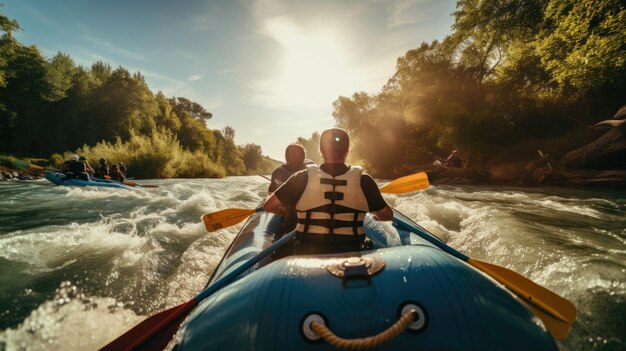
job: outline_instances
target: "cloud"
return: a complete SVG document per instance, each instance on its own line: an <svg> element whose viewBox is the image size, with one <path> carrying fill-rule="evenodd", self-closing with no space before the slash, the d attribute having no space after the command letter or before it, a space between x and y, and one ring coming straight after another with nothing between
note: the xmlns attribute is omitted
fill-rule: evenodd
<svg viewBox="0 0 626 351"><path fill-rule="evenodd" d="M24 3L21 4L29 13L32 17L36 18L40 21L39 22L43 23L47 26L56 30L58 30L62 29L62 26L61 26L52 20L41 11L31 6L30 6L24 2Z"/></svg>
<svg viewBox="0 0 626 351"><path fill-rule="evenodd" d="M196 81L201 79L202 78L199 74L195 74L186 79L189 81Z"/></svg>
<svg viewBox="0 0 626 351"><path fill-rule="evenodd" d="M384 3L388 6L387 11L389 15L387 19L387 28L391 30L398 29L401 27L413 25L432 19L434 17L432 7L437 3L427 0L397 0L395 1L391 1Z"/></svg>
<svg viewBox="0 0 626 351"><path fill-rule="evenodd" d="M83 33L79 36L84 40L95 46L100 47L108 51L122 56L128 58L136 60L145 60L145 56L141 54L127 50L123 48L117 46L106 40L98 38L92 35L89 31L86 26L81 26L83 29Z"/></svg>

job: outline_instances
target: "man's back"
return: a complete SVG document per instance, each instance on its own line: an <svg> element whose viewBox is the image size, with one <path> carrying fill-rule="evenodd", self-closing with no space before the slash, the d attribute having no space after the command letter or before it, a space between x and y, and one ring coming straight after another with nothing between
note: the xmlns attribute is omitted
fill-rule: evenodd
<svg viewBox="0 0 626 351"><path fill-rule="evenodd" d="M298 242L296 253L318 253L352 251L361 249L365 238L362 226L365 213L379 211L387 206L376 184L371 176L362 173L359 167L350 167L344 164L327 164L319 166L309 166L306 170L296 173L281 187L275 192L276 196L285 207L296 210L298 214Z"/></svg>

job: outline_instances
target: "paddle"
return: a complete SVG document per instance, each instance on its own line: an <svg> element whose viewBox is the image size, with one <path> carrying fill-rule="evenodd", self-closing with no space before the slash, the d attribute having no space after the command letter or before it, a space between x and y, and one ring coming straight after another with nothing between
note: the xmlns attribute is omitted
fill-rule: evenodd
<svg viewBox="0 0 626 351"><path fill-rule="evenodd" d="M237 224L252 214L262 211L262 206L252 209L245 209L237 208L227 209L203 215L202 219L205 225L206 230L211 232ZM383 193L399 194L424 189L430 186L426 172L420 172L394 180L379 189Z"/></svg>
<svg viewBox="0 0 626 351"><path fill-rule="evenodd" d="M37 165L29 163L30 162L20 161L15 161L14 164L16 167L21 168L25 168L27 167L36 169L41 170L45 170L59 172L61 171L58 169L50 168Z"/></svg>
<svg viewBox="0 0 626 351"><path fill-rule="evenodd" d="M576 308L571 302L551 291L535 283L521 275L509 269L468 257L445 243L429 232L394 209L398 215L394 215L394 223L406 230L413 232L445 252L467 263L496 280L522 299L542 321L552 336L559 340L565 338L568 334L577 314ZM420 229L417 233L414 228Z"/></svg>
<svg viewBox="0 0 626 351"><path fill-rule="evenodd" d="M110 179L112 178L108 175L104 175L104 178L107 180L114 181L112 182L117 182L130 186L137 187L135 186L144 187L155 188L159 186L157 185L139 184L135 182L126 181L122 182L120 182L116 180Z"/></svg>
<svg viewBox="0 0 626 351"><path fill-rule="evenodd" d="M268 177L258 172L256 172L257 174L258 175L271 182L271 179Z"/></svg>
<svg viewBox="0 0 626 351"><path fill-rule="evenodd" d="M295 230L281 238L249 260L199 293L196 297L189 301L161 312L148 318L102 348L101 351L135 350L139 349L148 350L160 350L164 349L172 338L182 322L187 316L201 301L210 296L218 290L231 282L238 276L275 251L290 241L295 235Z"/></svg>

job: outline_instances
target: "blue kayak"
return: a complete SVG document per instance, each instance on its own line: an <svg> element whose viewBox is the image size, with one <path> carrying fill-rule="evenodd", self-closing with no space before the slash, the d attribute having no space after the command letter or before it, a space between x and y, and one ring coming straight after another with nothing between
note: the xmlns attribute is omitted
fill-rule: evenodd
<svg viewBox="0 0 626 351"><path fill-rule="evenodd" d="M118 182L106 180L89 180L73 179L65 180L64 174L59 172L47 172L43 175L46 179L57 185L73 186L82 187L90 186L103 187L113 188L134 189L131 187Z"/></svg>
<svg viewBox="0 0 626 351"><path fill-rule="evenodd" d="M178 351L195 350L336 350L335 346L322 339L311 327L313 320L324 325L337 336L348 339L367 338L389 329L409 311L415 317L405 330L376 348L380 350L558 350L554 340L540 321L525 304L494 280L462 261L453 257L414 233L425 233L421 228L400 213L396 213L393 224L376 222L368 215L365 222L366 234L373 243L373 250L338 254L306 256L267 257L246 271L234 282L218 290L199 304L182 325L169 347ZM274 242L280 229L281 217L261 212L250 217L224 256L207 285L219 284L219 280L235 270Z"/></svg>

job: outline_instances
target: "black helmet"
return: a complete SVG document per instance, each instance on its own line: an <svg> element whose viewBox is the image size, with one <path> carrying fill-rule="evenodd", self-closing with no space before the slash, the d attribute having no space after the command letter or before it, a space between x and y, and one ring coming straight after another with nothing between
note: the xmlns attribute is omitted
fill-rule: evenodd
<svg viewBox="0 0 626 351"><path fill-rule="evenodd" d="M106 159L102 158L99 160L100 164L105 164L106 163Z"/></svg>
<svg viewBox="0 0 626 351"><path fill-rule="evenodd" d="M81 156L79 157L79 161L83 161L87 159L85 158L87 157Z"/></svg>

